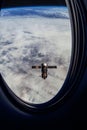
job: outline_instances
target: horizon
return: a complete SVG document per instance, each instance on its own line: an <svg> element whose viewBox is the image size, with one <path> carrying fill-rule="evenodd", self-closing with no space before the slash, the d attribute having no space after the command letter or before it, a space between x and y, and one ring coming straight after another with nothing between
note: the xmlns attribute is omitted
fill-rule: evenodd
<svg viewBox="0 0 87 130"><path fill-rule="evenodd" d="M3 8L2 6L1 10L5 10L6 9L7 10L12 9L25 8L39 8L39 7L41 8L46 7L44 8L48 7L46 8L50 7L48 8L52 7L59 8L63 8L68 9L68 7L66 6L62 6L58 5L60 6L54 5L41 5L43 6L39 5L41 6L37 5L39 6L36 5L34 6L19 6L13 7L9 7L5 8L7 7Z"/></svg>

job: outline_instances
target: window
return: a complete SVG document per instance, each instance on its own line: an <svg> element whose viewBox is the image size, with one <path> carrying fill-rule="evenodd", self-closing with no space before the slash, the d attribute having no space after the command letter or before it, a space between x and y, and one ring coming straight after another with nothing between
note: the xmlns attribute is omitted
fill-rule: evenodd
<svg viewBox="0 0 87 130"><path fill-rule="evenodd" d="M60 6L56 5L58 6L33 6L21 7L7 8L3 8L1 9L0 20L0 72L3 78L6 82L10 89L21 99L26 102L35 104L39 104L44 103L49 101L56 96L62 87L67 76L69 69L71 57L72 44L71 43L71 30L70 19L68 9L66 6ZM47 72L46 71L47 76L48 77L42 78L42 64L46 64L47 65ZM32 66L36 66L36 68L34 69L33 70ZM48 66L57 66L55 67L48 67ZM37 66L41 66L39 69Z"/></svg>
<svg viewBox="0 0 87 130"><path fill-rule="evenodd" d="M3 91L9 100L13 104L18 108L24 111L29 112L44 112L52 110L59 109L57 108L67 100L65 99L69 99L71 95L75 93L76 88L78 88L79 84L80 83L85 70L86 64L85 64L87 59L86 56L86 30L85 25L86 27L85 9L83 8L82 3L81 1L72 1L66 0L68 8L68 9L63 6L59 8L59 6L47 6L31 6L29 5L26 9L23 6L19 7L9 8L5 8L10 7L12 3L10 3L7 7L5 2L3 3L5 4L1 10L0 15L1 15L0 20L0 59L0 86ZM28 86L31 83L35 83L30 80L32 76L34 77L34 80L40 78L37 83L42 83L51 79L45 87L44 85L44 89L41 89L42 86L39 87L39 84L37 89L41 92L49 86L49 88L51 88L49 84L52 82L52 78L54 78L55 80L53 86L53 87L60 82L56 82L56 76L58 77L57 81L58 79L60 81L59 77L60 75L61 76L63 71L58 75L59 70L58 69L63 64L56 64L56 62L60 58L59 55L60 49L54 47L55 39L53 35L54 33L54 26L56 31L55 36L57 37L57 41L60 34L63 35L65 31L66 36L71 33L69 28L70 29L72 30L72 41L70 40L71 38L71 34L69 38L69 40L73 43L71 44L73 45L69 44L70 48L70 52L67 56L69 60L68 64L65 65L67 66L66 73L64 79L58 88L58 86L57 85L57 90L54 94L50 93L53 96L49 98L47 94L47 99L43 100L42 101L38 100L37 95L31 94L36 97L35 98L34 100L31 95L31 101L29 98L29 93L31 89L26 89L26 92L21 86L20 88L19 84L17 88L16 84L21 82ZM29 26L27 26L23 32L22 28L23 30L23 24L22 24L25 20L26 16L28 20L29 18L28 24L31 18L32 19L36 18L37 19L32 21L33 25L33 29L32 31L27 31L26 31ZM58 31L56 27L60 27L60 26L57 26L58 22L57 24L56 20L61 19L61 21L60 25L62 24L62 20L64 19L64 25L66 20L68 24L69 23L68 29L62 30L66 26L61 27L60 31L59 35L58 35L56 36L57 31ZM56 13L52 13L54 7L58 10L62 9L66 11L61 14L61 11L60 11L59 15L53 15ZM30 81L28 85L26 84L25 79L23 76L27 74L29 71L30 79L26 77L26 79L29 79ZM39 31L37 34L37 29L35 31L35 25L36 24L36 29L39 21L39 23L42 22L39 25ZM25 48L29 48L27 52L26 50L22 43L22 42L24 38L24 45L28 44L29 45ZM29 54L28 60L32 59L33 63L29 61L27 65L27 54ZM47 23L47 19L48 17L48 22L51 28L48 29ZM48 40L50 40L50 49L47 48L47 44L49 47ZM26 95L25 97L27 98L22 97L28 92L28 99ZM14 22L14 28L12 34L12 25ZM19 95L20 90L24 90L23 91L20 97L20 93ZM9 23L10 23L9 28L7 28L7 22ZM34 46L35 45L39 44L39 48ZM23 63L25 64L25 68L23 70ZM33 36L32 32L33 30L33 32L33 33L38 35ZM50 56L48 54L49 50L51 51ZM29 67L28 72L24 71ZM31 17L27 17L28 12ZM29 42L25 41L26 37ZM44 27L43 31L41 30L42 28L40 27ZM41 32L42 34L43 32L43 37L41 37ZM46 60L44 61L42 62L42 58L44 59ZM62 19L61 16L62 14L64 14ZM66 40L67 40L65 37L65 43L67 43ZM37 41L37 44L34 44L35 41ZM30 43L32 43L32 46L29 46ZM71 29L70 27L70 21L71 22ZM51 61L50 58L54 57ZM17 42L17 39L21 43ZM44 54L40 53L44 51ZM61 57L64 56L65 59L65 55L62 55ZM55 58L56 55L59 58ZM11 81L13 81L13 82L11 86ZM50 23L52 22L50 21L55 21L55 22ZM43 42L40 42L44 40L44 45ZM48 55L48 60L44 58L47 58ZM64 63L62 62L57 62L58 63ZM68 10L68 15L66 15ZM26 11L26 15L25 14L25 9ZM37 22L35 23L34 25L35 20ZM68 30L70 33L67 33ZM34 52L34 47L35 47L35 51ZM64 58L62 61L65 61ZM20 75L20 78L17 77ZM16 28L16 24L18 24L17 26ZM61 33L61 31L63 31L63 33ZM63 40L63 36L61 40ZM31 65L30 67L30 63L32 63ZM38 94L39 96L39 92L37 92ZM32 28L31 25L30 28ZM7 32L4 31L7 30ZM6 23L5 20L7 21ZM9 39L10 36L10 41ZM33 42L32 40L33 37ZM51 50L53 49L54 51ZM68 53L63 53L66 54ZM16 83L15 81L16 78ZM50 89L53 90L55 89Z"/></svg>

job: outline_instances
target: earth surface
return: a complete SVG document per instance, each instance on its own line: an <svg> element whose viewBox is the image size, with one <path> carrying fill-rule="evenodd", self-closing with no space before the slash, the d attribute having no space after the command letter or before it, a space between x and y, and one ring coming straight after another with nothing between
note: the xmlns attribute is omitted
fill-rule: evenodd
<svg viewBox="0 0 87 130"><path fill-rule="evenodd" d="M1 9L0 16L0 72L2 75L4 79L10 88L18 97L27 102L32 103L38 104L46 102L52 99L59 91L63 85L65 80L66 79L69 68L71 56L71 29L69 15L67 7L50 6L44 7L46 6L40 6L38 7L23 7L17 8ZM44 80L41 76L41 70L39 69L32 69L33 64L34 65L41 65L42 63L46 63L49 65L53 65L57 66L57 69L48 69L48 77Z"/></svg>

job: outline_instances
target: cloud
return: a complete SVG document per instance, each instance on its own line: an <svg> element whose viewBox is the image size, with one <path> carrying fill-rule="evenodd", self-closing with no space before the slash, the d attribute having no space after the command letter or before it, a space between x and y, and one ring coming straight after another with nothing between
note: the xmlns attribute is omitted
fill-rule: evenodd
<svg viewBox="0 0 87 130"><path fill-rule="evenodd" d="M61 88L67 75L68 70L70 62L71 52L71 38L69 18L64 20L62 19L52 19L37 17L30 18L20 17L1 17L0 20L0 71L6 81L11 89L21 98L26 101L36 103L42 103L49 100L56 95ZM44 62L47 62L49 66L50 65L57 65L57 69L56 70L54 69L48 70L48 78L44 81L41 77L41 70L32 70L32 65L39 65Z"/></svg>

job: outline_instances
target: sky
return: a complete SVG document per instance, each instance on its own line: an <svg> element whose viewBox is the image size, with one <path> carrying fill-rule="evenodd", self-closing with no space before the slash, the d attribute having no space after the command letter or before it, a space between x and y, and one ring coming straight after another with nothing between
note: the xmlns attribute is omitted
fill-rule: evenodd
<svg viewBox="0 0 87 130"><path fill-rule="evenodd" d="M1 8L7 8L12 7L23 6L27 6L40 5L65 5L65 0L0 0L2 4L1 3Z"/></svg>

